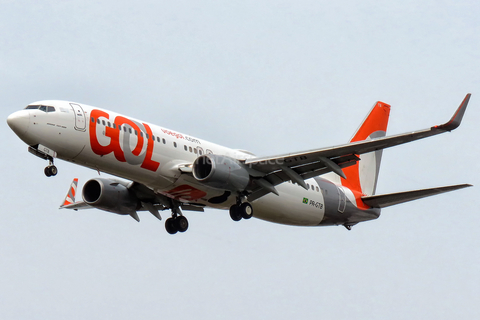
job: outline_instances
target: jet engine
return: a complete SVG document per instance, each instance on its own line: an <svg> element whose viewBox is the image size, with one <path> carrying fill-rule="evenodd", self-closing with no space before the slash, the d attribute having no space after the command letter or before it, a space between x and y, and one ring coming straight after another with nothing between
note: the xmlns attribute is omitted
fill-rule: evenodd
<svg viewBox="0 0 480 320"><path fill-rule="evenodd" d="M195 179L204 184L211 187L224 190L237 191L241 191L245 190L250 181L250 176L246 168L237 160L231 157L211 154L207 154L198 157L193 163L192 172Z"/></svg>
<svg viewBox="0 0 480 320"><path fill-rule="evenodd" d="M126 186L116 181L108 179L97 178L87 181L83 188L82 195L84 201L88 204L96 208L118 214L131 214L137 210L140 207L138 199L131 193Z"/></svg>

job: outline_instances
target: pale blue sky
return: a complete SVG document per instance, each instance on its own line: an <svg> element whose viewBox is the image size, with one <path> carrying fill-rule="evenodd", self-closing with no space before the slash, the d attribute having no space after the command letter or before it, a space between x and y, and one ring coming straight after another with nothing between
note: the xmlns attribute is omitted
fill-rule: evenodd
<svg viewBox="0 0 480 320"><path fill-rule="evenodd" d="M31 102L46 99L64 99L110 109L227 146L246 149L262 156L346 143L375 101L382 100L392 105L389 135L424 128L447 121L468 91L473 95L462 126L455 132L385 150L377 192L383 193L460 183L480 185L478 137L480 66L480 3L473 1L192 1L0 1L1 119ZM74 212L57 210L73 177L80 177L80 185L98 173L58 160L59 175L48 179L43 174L45 162L33 156L5 123L1 127L3 164L0 192L3 200L0 228L0 317L4 319L319 319L478 319L480 252L478 186L386 209L378 220L358 225L349 232L342 227L306 228L282 226L253 219L235 224L225 211L208 210L204 213L189 213L190 228L186 234L168 236L163 224L147 213L141 215L141 221L96 210Z"/></svg>

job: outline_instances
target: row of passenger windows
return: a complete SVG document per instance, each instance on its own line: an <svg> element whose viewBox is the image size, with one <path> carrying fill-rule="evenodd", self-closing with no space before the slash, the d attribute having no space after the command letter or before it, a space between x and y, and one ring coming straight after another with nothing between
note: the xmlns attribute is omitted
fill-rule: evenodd
<svg viewBox="0 0 480 320"><path fill-rule="evenodd" d="M30 105L25 108L27 110L33 110L37 109L44 112L55 112L55 108L51 106L35 105Z"/></svg>
<svg viewBox="0 0 480 320"><path fill-rule="evenodd" d="M307 189L311 190L310 189L317 192L321 192L320 191L318 186L311 185L307 183L307 185L306 183ZM292 181L288 180L289 183L293 183Z"/></svg>
<svg viewBox="0 0 480 320"><path fill-rule="evenodd" d="M130 134L134 134L138 136L140 134L141 137L145 137L146 139L150 139L154 141L161 142L166 145L166 139L153 135L150 136L150 135L141 131L140 132L140 133L136 130L127 125L118 125L118 126L114 123L109 122L111 121L100 120L98 117L95 121L95 117L91 117L91 119L92 123L96 121L97 123L114 129L118 129L120 131L129 132ZM188 147L187 145L184 145L184 150L192 152L196 154L202 155L203 153L203 149L199 147L197 148ZM176 149L177 147L177 143L173 141L173 145Z"/></svg>
<svg viewBox="0 0 480 320"><path fill-rule="evenodd" d="M118 125L118 126L114 123L112 124L111 122L103 120L97 119L96 120L97 123L106 126L126 132L128 131L130 134L134 133L135 135L139 135L138 131L133 129L127 125L122 125L124 126ZM166 145L166 141L165 139L161 139L157 136L156 138L154 135L150 135L141 131L140 132L140 136L144 138L145 135L146 139L158 140L156 141L161 142ZM95 120L92 116L90 121L95 122Z"/></svg>

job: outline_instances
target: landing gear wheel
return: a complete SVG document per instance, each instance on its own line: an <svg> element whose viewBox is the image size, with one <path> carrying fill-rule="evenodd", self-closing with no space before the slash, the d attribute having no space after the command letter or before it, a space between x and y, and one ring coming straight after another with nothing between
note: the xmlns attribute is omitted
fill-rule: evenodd
<svg viewBox="0 0 480 320"><path fill-rule="evenodd" d="M58 171L59 170L55 167L57 166L52 165L51 166L47 166L44 170L45 175L48 177L57 175Z"/></svg>
<svg viewBox="0 0 480 320"><path fill-rule="evenodd" d="M230 216L232 220L236 221L240 221L242 218L242 214L239 207L236 205L232 205L230 208Z"/></svg>
<svg viewBox="0 0 480 320"><path fill-rule="evenodd" d="M183 216L178 216L175 220L174 222L177 230L180 232L184 232L188 229L189 223L188 225L188 220Z"/></svg>
<svg viewBox="0 0 480 320"><path fill-rule="evenodd" d="M168 218L165 223L165 227L166 231L170 234L174 234L178 232L178 230L176 225L175 220L174 218Z"/></svg>
<svg viewBox="0 0 480 320"><path fill-rule="evenodd" d="M253 215L253 209L251 205L247 202L245 202L241 204L239 209L241 213L242 218L246 219L250 219Z"/></svg>
<svg viewBox="0 0 480 320"><path fill-rule="evenodd" d="M56 166L52 165L51 167L50 165L50 172L52 176L56 176L58 172L58 170Z"/></svg>

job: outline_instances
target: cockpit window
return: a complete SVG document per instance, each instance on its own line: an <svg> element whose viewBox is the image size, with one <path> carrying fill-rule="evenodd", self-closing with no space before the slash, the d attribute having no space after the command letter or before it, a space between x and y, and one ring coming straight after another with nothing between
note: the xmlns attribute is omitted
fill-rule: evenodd
<svg viewBox="0 0 480 320"><path fill-rule="evenodd" d="M30 105L25 108L26 110L30 110L37 109L44 112L54 112L56 111L54 107L50 106L34 105Z"/></svg>

